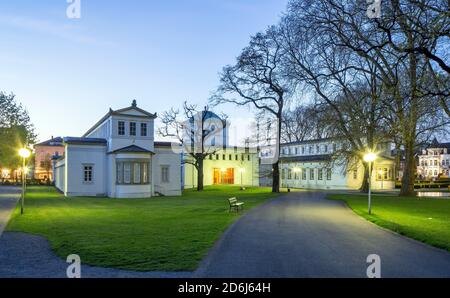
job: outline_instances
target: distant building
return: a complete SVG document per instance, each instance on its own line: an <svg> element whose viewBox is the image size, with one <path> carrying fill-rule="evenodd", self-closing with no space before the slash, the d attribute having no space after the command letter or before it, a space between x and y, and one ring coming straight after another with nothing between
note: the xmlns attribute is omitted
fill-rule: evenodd
<svg viewBox="0 0 450 298"><path fill-rule="evenodd" d="M418 156L418 160L417 173L419 179L435 179L439 177L444 176L448 177L450 169L450 143L439 143L435 138L432 143L425 149L422 150L422 154Z"/></svg>
<svg viewBox="0 0 450 298"><path fill-rule="evenodd" d="M259 186L259 170L258 155L255 148L230 146L228 142L228 123L213 112L207 111L200 114L201 119L189 119L189 125L190 129L186 129L184 137L184 151L189 150L189 144L194 143L196 139L195 135L199 130L200 124L208 135L204 143L207 152L212 153L204 161L203 165L204 185L234 185ZM185 151L183 155L184 160L183 165L183 184L184 188L195 188L197 185L197 169L189 162L193 158Z"/></svg>
<svg viewBox="0 0 450 298"><path fill-rule="evenodd" d="M64 153L63 139L60 137L52 138L51 139L34 145L35 152L34 171L34 178L42 180L53 180L52 161L52 156L62 156Z"/></svg>
<svg viewBox="0 0 450 298"><path fill-rule="evenodd" d="M281 186L284 187L313 189L358 189L362 184L364 173L364 168L362 162L359 162L351 168L346 168L343 161L333 160L332 155L343 146L341 142L330 139L317 139L304 141L281 144L280 164L281 174ZM373 189L392 189L396 186L394 182L395 176L395 164L394 159L391 155L390 144L386 143L378 148L378 157L374 162L371 180Z"/></svg>

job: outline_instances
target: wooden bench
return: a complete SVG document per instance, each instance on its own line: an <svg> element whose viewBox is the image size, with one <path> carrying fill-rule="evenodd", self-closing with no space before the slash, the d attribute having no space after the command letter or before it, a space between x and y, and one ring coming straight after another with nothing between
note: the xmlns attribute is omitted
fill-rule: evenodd
<svg viewBox="0 0 450 298"><path fill-rule="evenodd" d="M228 199L229 205L229 212L232 212L230 211L235 210L237 213L238 211L243 209L244 202L238 202L236 198L237 197L233 197Z"/></svg>

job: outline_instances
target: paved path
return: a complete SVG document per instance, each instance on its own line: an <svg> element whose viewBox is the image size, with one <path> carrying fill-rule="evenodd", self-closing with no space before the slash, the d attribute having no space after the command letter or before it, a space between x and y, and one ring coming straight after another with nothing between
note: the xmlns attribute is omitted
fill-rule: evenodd
<svg viewBox="0 0 450 298"><path fill-rule="evenodd" d="M15 207L20 196L21 191L20 187L10 186L0 186L0 237L7 224L11 214L15 208Z"/></svg>
<svg viewBox="0 0 450 298"><path fill-rule="evenodd" d="M357 216L342 203L324 199L325 192L296 192L273 200L250 211L231 226L210 252L194 275L189 272L136 272L82 265L81 271L82 277L264 277L366 277L366 259L369 254L378 254L381 258L381 277L450 277L450 253L426 245L382 229ZM5 232L0 238L0 277L65 277L68 264L52 252L46 239L28 234L12 232Z"/></svg>
<svg viewBox="0 0 450 298"><path fill-rule="evenodd" d="M366 277L367 264L366 259L369 254L378 254L381 258L381 277L450 277L450 253L398 235L380 228L356 215L341 202L326 200L323 192L295 192L277 199L272 200L262 206L252 210L232 226L210 252L195 275L199 277Z"/></svg>

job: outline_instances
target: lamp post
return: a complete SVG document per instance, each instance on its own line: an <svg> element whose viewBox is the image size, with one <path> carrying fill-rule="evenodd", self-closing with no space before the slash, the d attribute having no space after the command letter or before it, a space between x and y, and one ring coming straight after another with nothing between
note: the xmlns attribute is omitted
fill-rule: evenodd
<svg viewBox="0 0 450 298"><path fill-rule="evenodd" d="M300 168L296 167L294 169L294 174L295 172L294 176L296 176L294 180L297 181L299 180L299 175L302 175L298 173L302 172L301 171ZM296 183L295 181L294 183ZM295 188L295 185L294 186Z"/></svg>
<svg viewBox="0 0 450 298"><path fill-rule="evenodd" d="M245 168L240 168L239 171L240 171L241 181L241 190L243 190L243 173L245 172Z"/></svg>
<svg viewBox="0 0 450 298"><path fill-rule="evenodd" d="M19 151L19 154L22 158L22 187L21 206L21 214L23 214L24 208L25 189L26 185L26 160L31 154L30 150L29 150L25 148L21 148Z"/></svg>
<svg viewBox="0 0 450 298"><path fill-rule="evenodd" d="M367 162L369 166L368 185L369 186L368 191L368 213L370 216L371 212L371 178L372 164L376 158L377 157L375 153L371 152L369 152L365 154L363 158L365 162Z"/></svg>

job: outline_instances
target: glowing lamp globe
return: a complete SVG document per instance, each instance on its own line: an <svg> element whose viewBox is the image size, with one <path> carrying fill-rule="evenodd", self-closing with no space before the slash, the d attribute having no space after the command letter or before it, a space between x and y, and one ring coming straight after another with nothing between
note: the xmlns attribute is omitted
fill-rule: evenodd
<svg viewBox="0 0 450 298"><path fill-rule="evenodd" d="M21 148L19 151L19 155L24 158L26 158L30 157L31 153L28 149L24 148Z"/></svg>
<svg viewBox="0 0 450 298"><path fill-rule="evenodd" d="M376 158L377 157L375 153L371 152L370 152L366 154L365 154L363 158L365 162L373 162Z"/></svg>

